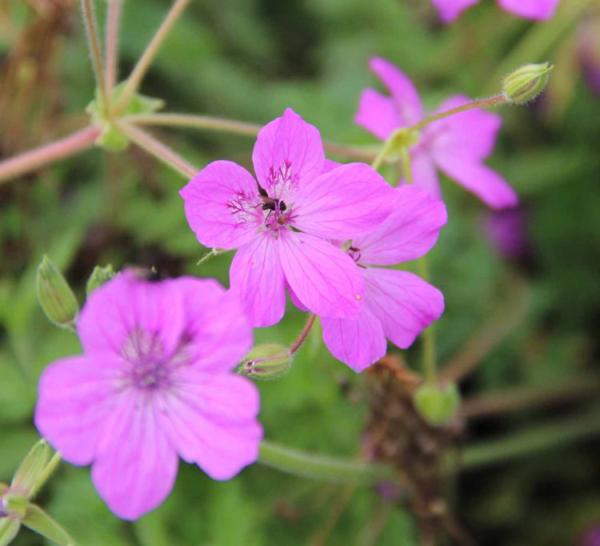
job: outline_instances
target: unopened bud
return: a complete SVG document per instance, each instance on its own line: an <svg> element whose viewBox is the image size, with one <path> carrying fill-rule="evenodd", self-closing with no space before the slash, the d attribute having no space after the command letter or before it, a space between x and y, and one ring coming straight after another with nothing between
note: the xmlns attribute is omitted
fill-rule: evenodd
<svg viewBox="0 0 600 546"><path fill-rule="evenodd" d="M545 88L549 79L549 74L552 70L554 66L547 63L527 64L515 70L504 79L503 84L503 92L508 101L517 104L524 104L536 98Z"/></svg>
<svg viewBox="0 0 600 546"><path fill-rule="evenodd" d="M287 347L277 344L264 344L254 347L237 369L238 373L254 379L263 380L269 380L276 379L287 373L291 368L292 362L292 358Z"/></svg>
<svg viewBox="0 0 600 546"><path fill-rule="evenodd" d="M88 296L95 290L111 279L115 276L115 272L111 264L105 266L96 266L88 279L86 286L86 292Z"/></svg>
<svg viewBox="0 0 600 546"><path fill-rule="evenodd" d="M52 452L45 440L39 440L25 457L15 473L11 483L11 490L15 491L29 498L34 491L48 464L52 456Z"/></svg>
<svg viewBox="0 0 600 546"><path fill-rule="evenodd" d="M444 387L439 387L435 385L425 384L416 391L414 398L415 407L420 415L432 426L441 426L447 424L455 415L460 402L460 395L457 388L453 383Z"/></svg>
<svg viewBox="0 0 600 546"><path fill-rule="evenodd" d="M44 312L49 320L58 326L65 328L73 328L76 320L79 309L78 303L73 292L64 277L47 256L44 256L41 263L38 268L36 286L38 300Z"/></svg>

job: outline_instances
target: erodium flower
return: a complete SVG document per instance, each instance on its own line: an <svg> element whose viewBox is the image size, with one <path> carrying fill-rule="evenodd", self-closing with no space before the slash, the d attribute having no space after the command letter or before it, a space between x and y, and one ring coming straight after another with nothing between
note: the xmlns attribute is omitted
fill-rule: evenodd
<svg viewBox="0 0 600 546"><path fill-rule="evenodd" d="M520 17L535 20L546 20L552 18L559 4L559 0L498 0L499 6L505 10L514 14ZM480 0L432 0L433 4L438 11L443 22L448 23L453 21L466 9L478 3Z"/></svg>
<svg viewBox="0 0 600 546"><path fill-rule="evenodd" d="M77 328L84 354L58 360L45 369L40 381L35 423L43 437L68 461L76 465L92 465L92 479L100 495L114 513L125 519L135 519L161 504L173 487L178 465L178 455L185 461L196 464L211 477L218 480L229 479L257 459L262 430L256 418L260 406L257 391L252 382L231 372L252 345L252 334L235 295L228 293L215 281L186 278L152 283L138 278L131 272L124 272L94 291L89 298L78 320Z"/></svg>
<svg viewBox="0 0 600 546"><path fill-rule="evenodd" d="M424 188L436 197L440 197L440 188L436 168L441 170L463 187L477 196L490 207L497 209L513 206L517 203L516 193L500 175L485 165L482 161L492 152L501 122L500 116L482 110L474 109L432 123L422 130L418 143L410 149L415 184ZM362 93L355 122L385 141L397 128L413 126L423 118L423 111L419 95L409 78L392 64L381 58L372 58L369 67L389 89L391 96L387 97L373 89L367 89ZM469 102L465 96L453 96L442 103L438 110L445 111Z"/></svg>
<svg viewBox="0 0 600 546"><path fill-rule="evenodd" d="M385 267L420 258L428 252L436 242L441 228L447 221L446 208L441 200L431 197L427 192L413 186L403 186L396 191L394 202L394 212L370 234L353 239L347 247L347 253L354 260L362 274L366 285L364 305L356 319L340 319L322 318L323 336L325 344L333 355L356 371L361 371L385 355L387 347L386 338L399 347L404 349L410 346L421 331L441 316L444 308L444 301L442 293L413 273Z"/></svg>
<svg viewBox="0 0 600 546"><path fill-rule="evenodd" d="M253 326L267 326L277 323L284 314L286 285L297 301L316 314L340 318L355 316L359 312L364 292L362 276L349 256L329 241L350 239L370 231L389 215L392 189L378 173L365 164L355 163L338 166L326 162L319 131L288 108L283 115L266 125L259 133L253 152L253 162L257 180L241 166L229 161L215 161L202 170L180 191L185 203L186 218L201 244L222 249L237 249L230 271L231 288L239 293Z"/></svg>

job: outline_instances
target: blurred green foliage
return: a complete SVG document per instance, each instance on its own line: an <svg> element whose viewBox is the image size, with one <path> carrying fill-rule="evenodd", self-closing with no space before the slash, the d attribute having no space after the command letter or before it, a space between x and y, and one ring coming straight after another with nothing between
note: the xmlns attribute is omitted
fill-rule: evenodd
<svg viewBox="0 0 600 546"><path fill-rule="evenodd" d="M374 141L352 122L361 88L377 85L367 68L368 58L375 54L389 58L411 76L431 109L452 92L480 96L500 87L498 70L509 62L556 62L577 37L580 21L590 14L570 15L568 0L551 27L532 24L506 15L492 2L482 2L449 28L440 27L427 1L299 0L224 0L220 2L193 2L164 46L143 87L143 94L164 99L168 110L210 114L263 124L290 106L319 127L325 138L358 145ZM511 297L515 275L525 278L532 298L527 317L487 359L465 386L463 396L502 388L564 381L574 374L591 372L598 355L600 232L599 154L600 102L578 75L577 57L567 56L569 94L550 92L533 106L503 110L504 127L491 162L517 189L526 207L531 254L527 263L511 264L495 253L482 228L486 210L473 198L444 179L450 221L432 255L432 279L445 293L447 311L436 328L440 361L445 361L460 348L480 324ZM79 352L77 337L49 325L35 301L35 268L46 253L66 274L83 302L86 280L96 264L155 266L160 273L214 276L226 284L230 255L221 255L197 268L194 264L204 253L186 224L178 191L184 181L137 150L114 156L97 150L0 187L0 480L7 481L37 437L31 419L39 373L52 360ZM88 470L63 465L38 500L84 546L199 544L212 546L286 544L416 545L416 526L403 507L390 507L371 489L356 490L327 536L324 531L344 496L344 488L302 480L256 465L229 483L212 482L194 467L182 464L174 492L163 506L134 525L113 518L93 489ZM598 446L590 442L586 450L571 448L460 478L454 485L457 515L484 544L565 545L600 517ZM363 381L327 354L315 331L297 357L291 372L279 380L261 384L263 424L268 438L292 446L350 457L358 454L367 411ZM74 6L58 31L59 48L47 65L61 108L50 113L44 103L45 88L30 90L38 118L26 118L25 143L36 144L65 133L65 128L82 123L94 86L82 29ZM241 137L165 129L155 133L199 167L214 158L228 158L249 166L252 141ZM121 40L122 74L131 68L170 3L157 0L126 0ZM26 27L42 16L20 0L0 2L0 46L0 67ZM257 342L290 344L301 327L304 317L292 308L280 326L256 332ZM537 411L479 424L469 431L475 439L506 432L545 413ZM40 539L24 531L14 543L21 546L40 544ZM0 126L0 145L8 150L13 126ZM544 34L529 53L517 47L535 33ZM552 77L563 86L561 61ZM416 367L418 346L405 356ZM378 537L379 514L389 512Z"/></svg>

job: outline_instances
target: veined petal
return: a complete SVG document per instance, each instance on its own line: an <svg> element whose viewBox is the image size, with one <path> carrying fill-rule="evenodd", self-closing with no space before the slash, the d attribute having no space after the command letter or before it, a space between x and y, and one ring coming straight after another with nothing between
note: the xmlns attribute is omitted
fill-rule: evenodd
<svg viewBox="0 0 600 546"><path fill-rule="evenodd" d="M218 282L212 279L199 279L191 277L182 277L169 282L181 293L185 314L185 333L192 345L184 350L190 351L193 366L205 370L231 371L251 348L253 339L251 329L238 295L230 291L226 291Z"/></svg>
<svg viewBox="0 0 600 546"><path fill-rule="evenodd" d="M500 209L515 206L518 202L517 194L507 182L497 173L485 165L461 157L445 154L437 157L439 166L449 177L455 180L463 187L477 196L485 203L493 209Z"/></svg>
<svg viewBox="0 0 600 546"><path fill-rule="evenodd" d="M231 264L230 273L231 288L239 296L246 314L252 326L270 326L280 321L284 314L285 308L285 285L284 276L276 246L277 241L269 231L259 235L252 241L238 250Z"/></svg>
<svg viewBox="0 0 600 546"><path fill-rule="evenodd" d="M369 61L369 67L389 90L395 103L397 114L400 120L400 126L406 126L416 124L422 117L422 107L419 95L411 80L400 70L394 65L383 58L375 57Z"/></svg>
<svg viewBox="0 0 600 546"><path fill-rule="evenodd" d="M183 330L183 307L179 295L161 285L138 278L134 272L127 271L118 275L109 282L98 288L90 295L79 317L77 328L85 353L90 354L110 353L120 356L129 348L140 349L134 346L138 340L134 337L141 333L154 333L156 338L148 341L154 344L158 342L163 353L170 354L178 344Z"/></svg>
<svg viewBox="0 0 600 546"><path fill-rule="evenodd" d="M299 301L315 314L325 317L340 318L348 318L356 316L359 312L363 297L364 283L359 269L350 257L341 250L330 243L308 234L288 232L278 240L278 249L282 266L286 279Z"/></svg>
<svg viewBox="0 0 600 546"><path fill-rule="evenodd" d="M205 167L179 192L184 201L187 221L201 244L208 247L227 249L236 248L246 243L254 236L257 226L262 220L257 183L248 171L231 161L215 161Z"/></svg>
<svg viewBox="0 0 600 546"><path fill-rule="evenodd" d="M430 124L425 132L424 137L431 140L431 150L434 157L444 154L451 154L480 161L490 155L495 145L497 135L502 123L502 119L500 115L479 109L472 109L449 117ZM438 111L443 112L463 105L471 101L466 96L458 95L450 98L443 102Z"/></svg>
<svg viewBox="0 0 600 546"><path fill-rule="evenodd" d="M453 21L466 9L471 6L476 4L480 0L431 0L437 10L443 22L448 23Z"/></svg>
<svg viewBox="0 0 600 546"><path fill-rule="evenodd" d="M444 299L442 294L439 290L412 273L402 271L376 268L370 268L365 271L366 289L365 299L370 310L381 322L386 336L399 348L406 349L412 344L417 336L443 313L444 305Z"/></svg>
<svg viewBox="0 0 600 546"><path fill-rule="evenodd" d="M521 17L536 20L546 20L553 17L558 6L560 0L498 0L499 5L504 9L509 11Z"/></svg>
<svg viewBox="0 0 600 546"><path fill-rule="evenodd" d="M399 188L396 192L394 203L394 211L377 229L365 236L353 240L353 246L359 249L360 255L359 262L365 264L392 265L419 258L426 254L436 244L441 228L447 223L447 212L444 203L440 200L432 197L426 192L414 186L407 185Z"/></svg>
<svg viewBox="0 0 600 546"><path fill-rule="evenodd" d="M367 89L362 92L359 102L359 107L354 119L355 123L361 126L378 138L385 141L391 134L396 129L403 125L403 120L400 116L393 98L383 96L381 93L372 89Z"/></svg>
<svg viewBox="0 0 600 546"><path fill-rule="evenodd" d="M35 411L35 424L41 434L56 450L60 451L63 458L72 464L81 465L90 464L94 458L98 438L101 434L109 417L114 398L113 385L114 378L120 367L119 362L103 359L96 359L81 356L62 359L55 362L47 367L40 378L38 399Z"/></svg>
<svg viewBox="0 0 600 546"><path fill-rule="evenodd" d="M377 172L366 164L358 163L352 163L343 165L306 182L295 196L293 203L293 225L303 231L328 239L344 239L351 238L370 231L388 216L391 211L390 201L393 199L394 191Z"/></svg>
<svg viewBox="0 0 600 546"><path fill-rule="evenodd" d="M323 331L323 340L328 349L334 357L343 362L357 372L362 371L382 358L386 354L387 343L381 322L370 310L366 302L356 319L337 319L325 318L321 319Z"/></svg>
<svg viewBox="0 0 600 546"><path fill-rule="evenodd" d="M121 397L118 405L112 411L111 418L106 424L106 431L99 441L97 457L92 469L92 479L100 495L114 513L123 519L134 520L160 505L171 491L176 477L178 462L176 452L171 445L159 420L162 412L154 407L155 400L126 394Z"/></svg>
<svg viewBox="0 0 600 546"><path fill-rule="evenodd" d="M191 463L195 463L213 479L228 480L240 472L242 468L257 461L259 446L262 436L262 428L255 418L259 408L257 389L251 382L244 378L231 374L202 374L192 370L187 370L180 376L177 395L165 398L164 409L161 414L164 430L168 431L171 443L183 459Z"/></svg>
<svg viewBox="0 0 600 546"><path fill-rule="evenodd" d="M271 197L286 197L293 192L306 181L316 177L322 173L325 159L322 141L318 129L305 121L291 109L287 108L282 116L265 125L258 134L252 157L255 171L261 186L268 192Z"/></svg>

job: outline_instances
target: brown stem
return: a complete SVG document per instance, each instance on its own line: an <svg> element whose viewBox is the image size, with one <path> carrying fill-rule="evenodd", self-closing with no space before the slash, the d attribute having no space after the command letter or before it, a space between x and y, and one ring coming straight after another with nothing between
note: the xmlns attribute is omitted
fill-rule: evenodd
<svg viewBox="0 0 600 546"><path fill-rule="evenodd" d="M316 315L310 314L302 330L296 339L291 345L289 350L289 354L292 355L296 353L300 348L305 341L310 331L314 324L316 319Z"/></svg>
<svg viewBox="0 0 600 546"><path fill-rule="evenodd" d="M81 0L81 8L93 67L97 85L100 95L103 110L107 108L109 101L104 74L103 61L97 23L93 6L92 0Z"/></svg>
<svg viewBox="0 0 600 546"><path fill-rule="evenodd" d="M600 391L600 378L580 377L563 384L538 387L525 387L508 389L478 396L466 400L461 404L460 415L465 418L478 418L526 409L563 403L597 395Z"/></svg>
<svg viewBox="0 0 600 546"><path fill-rule="evenodd" d="M118 81L118 47L119 29L122 10L122 0L110 0L108 8L106 27L106 32L105 55L106 59L105 74L105 79L107 90L110 93Z"/></svg>
<svg viewBox="0 0 600 546"><path fill-rule="evenodd" d="M100 133L100 129L94 126L90 126L71 135L52 143L0 162L0 185L12 179L36 170L37 169L80 152L93 146L94 142Z"/></svg>

